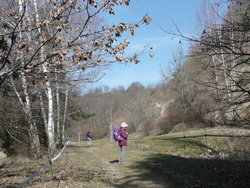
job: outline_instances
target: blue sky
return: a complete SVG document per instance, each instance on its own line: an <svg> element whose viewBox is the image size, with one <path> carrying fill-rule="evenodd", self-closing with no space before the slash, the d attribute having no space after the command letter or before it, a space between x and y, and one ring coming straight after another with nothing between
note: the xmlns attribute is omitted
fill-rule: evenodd
<svg viewBox="0 0 250 188"><path fill-rule="evenodd" d="M154 57L150 58L148 53L149 51L139 57L140 63L127 66L123 64L113 64L106 72L106 76L95 85L99 86L104 85L114 88L119 86L123 86L126 88L133 82L139 81L145 86L159 83L161 80L161 75L160 70L165 67L172 58L171 54L175 52L179 44L179 40L173 38L161 29L162 28L166 30L170 29L174 30L175 28L173 22L179 27L182 32L188 35L195 31L194 26L197 22L196 19L198 10L202 7L202 0L131 0L130 5L128 6L119 6L115 8L115 16L107 16L106 19L108 23L115 24L120 22L129 23L135 23L141 19L146 13L152 18L152 22L148 25L142 25L136 32L134 37L127 35L126 36L131 42L129 49L126 51L129 53L140 52L141 49L149 44L153 46Z"/></svg>

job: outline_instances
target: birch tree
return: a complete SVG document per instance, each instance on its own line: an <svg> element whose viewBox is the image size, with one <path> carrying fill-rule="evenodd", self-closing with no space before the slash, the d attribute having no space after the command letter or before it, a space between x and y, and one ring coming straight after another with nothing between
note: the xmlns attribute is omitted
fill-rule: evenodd
<svg viewBox="0 0 250 188"><path fill-rule="evenodd" d="M74 80L85 82L89 82L98 79L98 71L93 74L93 69L111 64L116 62L131 63L139 63L138 54L125 55L125 50L131 42L127 39L121 40L122 35L128 31L132 36L142 23L148 25L151 19L147 14L135 24L125 23L120 23L116 25L104 25L101 20L101 15L109 14L114 15L115 13L114 7L122 4L129 5L130 0L100 0L96 1L64 0L50 0L39 1L33 0L29 1L19 0L13 0L11 7L9 1L5 1L4 6L5 11L0 13L2 14L1 23L4 27L9 27L7 33L4 29L0 34L2 38L0 47L2 51L0 54L1 59L0 76L0 85L12 77L18 75L30 75L29 83L33 83L36 87L39 94L42 114L44 120L44 124L48 140L48 145L51 156L55 149L55 111L54 106L55 102L54 95L54 85L55 73L64 73L66 77L71 73L75 75ZM60 66L60 70L55 68ZM7 26L11 24L11 27Z"/></svg>
<svg viewBox="0 0 250 188"><path fill-rule="evenodd" d="M40 144L36 123L34 119L31 104L30 95L28 87L29 82L28 79L28 75L24 73L26 72L24 71L23 71L19 74L21 82L21 86L20 90L18 90L13 78L11 78L12 85L18 99L23 109L24 115L25 113L26 120L29 126L29 131L28 129L31 150L31 154L36 158L37 158L41 157ZM26 11L25 9L26 7L21 0L19 0L18 3L18 11L24 15L26 15ZM19 60L21 61L21 65L24 66L24 55L25 54L21 53L20 54ZM22 41L24 37L21 32L16 36ZM20 30L21 26L23 23L21 21L19 27L18 25L18 30Z"/></svg>
<svg viewBox="0 0 250 188"><path fill-rule="evenodd" d="M248 85L249 78L248 74L249 70L249 20L250 20L249 13L249 8L250 4L249 1L242 1L232 0L226 2L222 1L218 1L212 5L213 4L207 4L210 8L208 21L203 23L203 29L198 37L192 37L184 36L177 28L177 32L168 32L174 35L178 36L185 40L193 42L199 45L199 48L191 55L198 56L202 59L206 59L207 68L204 72L208 77L203 82L208 88L216 90L217 95L214 102L221 104L217 110L220 114L222 121L221 123L235 125L245 125L248 121L249 113L247 112L249 107L249 83ZM221 10L226 10L223 14Z"/></svg>
<svg viewBox="0 0 250 188"><path fill-rule="evenodd" d="M183 122L187 115L188 106L190 105L188 99L187 94L188 96L188 82L190 78L190 73L186 65L187 60L185 57L184 51L182 46L178 46L177 52L173 55L173 61L170 62L171 66L171 67L167 70L171 72L169 74L162 72L162 76L163 75L166 82L169 82L169 86L172 88L171 90L176 101L179 101L184 115L182 120Z"/></svg>

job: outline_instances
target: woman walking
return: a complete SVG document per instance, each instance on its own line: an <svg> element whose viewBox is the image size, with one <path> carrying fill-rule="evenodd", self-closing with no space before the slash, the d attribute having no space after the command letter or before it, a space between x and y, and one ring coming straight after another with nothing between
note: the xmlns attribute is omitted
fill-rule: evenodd
<svg viewBox="0 0 250 188"><path fill-rule="evenodd" d="M119 140L119 144L121 152L120 153L119 164L125 164L124 158L126 150L127 144L128 132L127 134L126 129L128 125L124 122L122 123L121 123L120 127L121 127L120 131L120 135L125 139L120 141Z"/></svg>
<svg viewBox="0 0 250 188"><path fill-rule="evenodd" d="M92 144L92 140L93 134L92 134L88 131L86 135L88 147L89 146L93 145Z"/></svg>

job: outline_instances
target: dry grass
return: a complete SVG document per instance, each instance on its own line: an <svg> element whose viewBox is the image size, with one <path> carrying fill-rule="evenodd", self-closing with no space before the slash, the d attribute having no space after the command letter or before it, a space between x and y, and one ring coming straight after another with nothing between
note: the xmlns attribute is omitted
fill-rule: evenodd
<svg viewBox="0 0 250 188"><path fill-rule="evenodd" d="M6 157L6 155L2 152L0 152L0 160L4 160Z"/></svg>
<svg viewBox="0 0 250 188"><path fill-rule="evenodd" d="M193 137L193 136L202 134L205 130L193 130L194 131L184 133L192 138L178 139L175 138L183 137L183 133L175 133L166 135L147 137L129 136L129 144L126 154L127 165L118 165L119 147L113 143L106 139L98 140L93 140L93 147L87 147L87 142L71 142L70 145L60 157L30 182L27 187L34 187L38 188L43 187L63 187L68 188L89 187L102 188L139 187L147 188L152 187L156 188L179 187L250 187L250 182L247 180L250 172L250 166L249 161L245 161L232 159L222 159L206 156L211 159L203 159L200 154L206 154L208 148L212 150L214 155L222 149L224 152L233 153L232 148L244 144L231 138L221 137L205 140L204 137ZM32 160L25 158L17 157L6 160L0 168L0 187L15 187L27 179L39 169L47 162L46 158L38 160ZM225 134L225 130L229 134L237 135L250 134L247 130L219 129L211 129L206 132L208 134ZM241 147L241 152L248 152L248 146ZM230 140L230 147L226 146Z"/></svg>

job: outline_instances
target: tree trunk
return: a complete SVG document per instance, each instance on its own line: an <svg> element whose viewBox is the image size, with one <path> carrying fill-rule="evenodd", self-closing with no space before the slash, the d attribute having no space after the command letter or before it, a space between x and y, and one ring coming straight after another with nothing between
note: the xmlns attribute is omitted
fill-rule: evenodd
<svg viewBox="0 0 250 188"><path fill-rule="evenodd" d="M58 77L56 73L55 77L56 75L56 98L57 114L57 133L56 135L57 143L60 143L60 105L59 90Z"/></svg>
<svg viewBox="0 0 250 188"><path fill-rule="evenodd" d="M67 81L66 79L65 86L65 101L64 112L63 117L62 130L62 134L61 132L62 136L62 142L65 142L65 129L66 121L67 111L68 97L68 86Z"/></svg>
<svg viewBox="0 0 250 188"><path fill-rule="evenodd" d="M14 90L20 102L28 124L29 124L29 131L28 129L29 134L29 138L31 150L31 153L34 158L40 158L41 156L40 143L37 128L35 121L33 119L32 112L29 95L28 93L27 86L26 78L24 74L25 73L21 73L22 86L22 90L25 96L22 100L22 98L18 92L17 90L14 82L13 79L11 79Z"/></svg>
<svg viewBox="0 0 250 188"><path fill-rule="evenodd" d="M56 147L55 149L55 144L54 127L54 113L53 102L53 98L52 89L50 84L48 80L46 83L47 96L48 100L48 126L47 124L48 136L47 134L48 138L49 148L51 156L53 156L53 152L54 154Z"/></svg>
<svg viewBox="0 0 250 188"><path fill-rule="evenodd" d="M28 124L29 126L29 131L28 129L29 134L29 138L31 150L31 153L34 158L39 158L41 157L41 153L40 144L38 133L36 124L33 118L31 104L29 95L28 90L28 84L26 79L25 72L22 71L20 75L21 75L22 93L23 91L24 96L23 100L21 96L18 92L15 86L14 80L12 79L11 79L14 90L20 102ZM18 1L19 5L19 10L20 12L24 11L23 8L22 2L20 0ZM19 34L20 40L22 40L22 35L21 33ZM24 62L22 62L22 66L24 67Z"/></svg>
<svg viewBox="0 0 250 188"><path fill-rule="evenodd" d="M50 156L53 156L53 154L55 151L55 145L54 126L54 116L53 99L53 95L52 88L48 77L45 82L46 90L46 94L48 101L48 109L47 114L48 112L47 119L47 125L45 125L46 127L44 128L48 130L46 132L47 134L48 144L49 148L49 152ZM35 0L33 0L34 4L36 21L38 23L40 23L40 19L39 17L37 1ZM44 74L48 76L48 69L43 63L42 67ZM44 47L41 47L41 59L44 60L44 51L45 51ZM38 27L39 35L41 39L41 41L43 40L42 37L42 32L39 26Z"/></svg>

